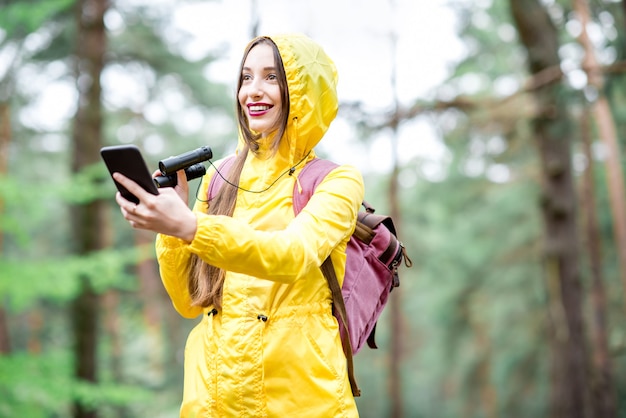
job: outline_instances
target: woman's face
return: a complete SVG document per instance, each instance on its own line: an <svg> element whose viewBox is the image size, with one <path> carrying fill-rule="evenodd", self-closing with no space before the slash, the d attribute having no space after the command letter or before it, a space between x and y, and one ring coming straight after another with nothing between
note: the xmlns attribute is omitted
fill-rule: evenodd
<svg viewBox="0 0 626 418"><path fill-rule="evenodd" d="M273 49L270 45L262 43L253 47L249 52L244 62L241 77L241 85L238 95L239 102L246 116L250 129L266 136L280 128L280 117L282 108L281 95Z"/></svg>

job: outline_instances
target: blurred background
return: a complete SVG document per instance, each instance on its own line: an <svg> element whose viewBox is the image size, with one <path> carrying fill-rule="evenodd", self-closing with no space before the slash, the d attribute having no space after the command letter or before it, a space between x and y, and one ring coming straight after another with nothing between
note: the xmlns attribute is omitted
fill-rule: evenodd
<svg viewBox="0 0 626 418"><path fill-rule="evenodd" d="M154 257L154 235L131 229L114 203L114 187L99 156L100 146L135 143L153 171L160 159L208 144L217 160L235 149L234 99L239 60L247 41L255 35L301 31L321 43L339 67L341 112L317 150L320 156L357 166L365 175L367 200L381 213L390 213L415 266L401 269L401 287L395 290L377 328L378 350L363 349L355 358L356 375L363 393L357 400L362 417L492 418L499 417L626 417L626 202L623 173L626 120L626 4L619 0L319 0L314 2L279 0L0 0L0 417L176 417L182 394L182 355L187 334L197 321L178 317L162 287Z"/></svg>

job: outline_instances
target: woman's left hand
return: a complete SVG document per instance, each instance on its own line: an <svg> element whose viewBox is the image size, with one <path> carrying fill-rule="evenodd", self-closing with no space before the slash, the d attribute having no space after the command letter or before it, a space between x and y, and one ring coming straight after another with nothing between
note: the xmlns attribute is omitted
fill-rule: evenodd
<svg viewBox="0 0 626 418"><path fill-rule="evenodd" d="M134 181L119 173L114 173L113 178L139 199L140 203L136 204L122 197L120 193L116 192L116 201L120 207L123 215L133 228L149 230L163 234L177 237L187 242L192 242L197 226L196 215L189 209L186 199L187 185L185 173L181 170L178 174L179 185L174 188L169 187L158 189L158 195L154 195L146 191Z"/></svg>

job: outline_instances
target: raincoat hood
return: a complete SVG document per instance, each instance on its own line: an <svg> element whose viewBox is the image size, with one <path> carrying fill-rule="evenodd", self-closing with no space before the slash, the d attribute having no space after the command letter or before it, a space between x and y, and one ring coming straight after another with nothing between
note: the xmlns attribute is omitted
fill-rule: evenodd
<svg viewBox="0 0 626 418"><path fill-rule="evenodd" d="M338 108L338 100L336 88L338 76L335 64L318 44L304 35L298 34L265 36L273 41L277 46L284 65L287 81L290 106L286 132L279 146L279 154L288 159L288 164L295 164L304 158L319 143L337 114ZM250 42L256 42L257 38Z"/></svg>

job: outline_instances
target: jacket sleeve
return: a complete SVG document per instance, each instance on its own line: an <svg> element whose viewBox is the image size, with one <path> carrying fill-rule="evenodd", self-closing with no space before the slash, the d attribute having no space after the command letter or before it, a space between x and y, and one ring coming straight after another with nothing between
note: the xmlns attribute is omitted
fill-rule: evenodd
<svg viewBox="0 0 626 418"><path fill-rule="evenodd" d="M187 269L191 254L187 244L183 241L177 238L158 233L155 244L161 279L164 286L177 312L184 317L191 318L196 317L202 313L203 309L198 306L192 306L191 299L188 289ZM203 178L194 207L194 212L202 211L206 212L206 199L210 176L207 175Z"/></svg>
<svg viewBox="0 0 626 418"><path fill-rule="evenodd" d="M319 184L307 205L288 225L285 229L274 231L266 231L256 230L245 222L226 216L218 216L197 212L198 224L196 235L188 247L188 251L197 254L206 262L226 270L284 283L290 283L305 275L309 270L319 267L335 247L351 235L355 227L358 210L363 199L364 189L361 174L353 167L345 165L335 169Z"/></svg>

